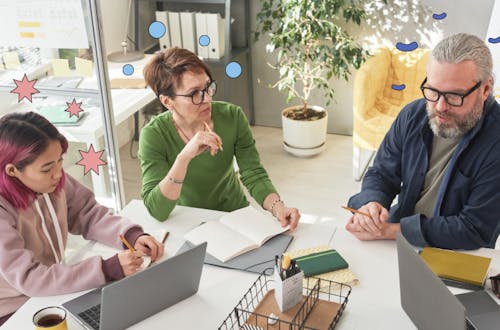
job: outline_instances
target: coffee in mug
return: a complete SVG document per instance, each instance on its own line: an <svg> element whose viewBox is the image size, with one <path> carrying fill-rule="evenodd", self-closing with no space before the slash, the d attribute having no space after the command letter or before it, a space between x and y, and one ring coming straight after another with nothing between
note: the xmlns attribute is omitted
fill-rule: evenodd
<svg viewBox="0 0 500 330"><path fill-rule="evenodd" d="M60 307L54 306L44 308L36 312L33 317L33 321L36 330L48 330L46 329L55 330L67 330L66 311Z"/></svg>

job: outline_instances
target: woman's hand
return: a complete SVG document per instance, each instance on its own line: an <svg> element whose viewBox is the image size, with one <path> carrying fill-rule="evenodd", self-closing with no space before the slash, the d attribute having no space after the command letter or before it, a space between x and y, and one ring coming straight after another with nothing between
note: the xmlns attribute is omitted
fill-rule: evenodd
<svg viewBox="0 0 500 330"><path fill-rule="evenodd" d="M135 249L142 252L142 253L151 257L151 262L155 262L155 261L163 256L164 252L164 245L158 241L153 237L148 235L140 235L137 239L134 245Z"/></svg>
<svg viewBox="0 0 500 330"><path fill-rule="evenodd" d="M189 141L181 152L183 154L191 159L195 157L205 151L209 149L212 156L216 155L219 150L219 146L223 145L220 137L214 132L208 131L199 131Z"/></svg>
<svg viewBox="0 0 500 330"><path fill-rule="evenodd" d="M280 221L282 227L285 227L289 225L291 230L294 230L297 226L301 215L300 214L299 210L296 208L292 208L286 207L283 203L279 203L275 206L274 210L276 218Z"/></svg>
<svg viewBox="0 0 500 330"><path fill-rule="evenodd" d="M128 276L133 274L140 270L143 262L143 258L144 253L138 250L133 252L128 249L118 253L118 259L123 271L124 275Z"/></svg>

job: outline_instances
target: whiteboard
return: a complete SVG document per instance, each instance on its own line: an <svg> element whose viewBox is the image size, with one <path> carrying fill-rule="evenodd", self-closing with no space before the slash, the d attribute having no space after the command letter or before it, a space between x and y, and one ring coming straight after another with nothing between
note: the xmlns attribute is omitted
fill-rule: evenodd
<svg viewBox="0 0 500 330"><path fill-rule="evenodd" d="M0 30L0 46L23 47L58 48L88 48L89 44L84 19L81 0L0 0L0 22L2 22L2 27Z"/></svg>

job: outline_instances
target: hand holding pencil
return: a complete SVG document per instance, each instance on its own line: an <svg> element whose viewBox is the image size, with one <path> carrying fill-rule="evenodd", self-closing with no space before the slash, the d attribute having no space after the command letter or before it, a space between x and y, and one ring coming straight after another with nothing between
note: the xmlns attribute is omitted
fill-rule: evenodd
<svg viewBox="0 0 500 330"><path fill-rule="evenodd" d="M118 259L124 275L128 276L133 274L140 270L143 263L143 257L144 253L141 251L137 251L126 239L123 235L120 235L120 239L127 248L125 251L118 253Z"/></svg>
<svg viewBox="0 0 500 330"><path fill-rule="evenodd" d="M341 207L353 213L353 215L346 226L347 230L361 231L365 231L373 234L377 236L382 235L382 230L389 217L388 211L378 202L369 202L359 209L360 210L344 206Z"/></svg>

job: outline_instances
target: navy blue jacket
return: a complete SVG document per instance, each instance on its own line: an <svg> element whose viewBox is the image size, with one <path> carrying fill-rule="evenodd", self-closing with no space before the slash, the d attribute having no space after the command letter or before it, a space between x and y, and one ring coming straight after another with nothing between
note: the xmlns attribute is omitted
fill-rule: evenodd
<svg viewBox="0 0 500 330"><path fill-rule="evenodd" d="M500 230L500 106L491 96L486 100L482 118L474 128L464 135L454 152L444 175L438 194L433 216L429 218L421 214L414 214L415 206L421 192L428 167L430 145L434 136L429 126L425 99L417 100L405 106L396 119L382 142L375 158L373 166L369 168L363 181L361 192L351 197L348 204L351 208L358 208L371 201L377 201L390 211L389 222L400 222L402 233L408 241L417 246L431 246L452 249L476 249L482 247L494 248ZM392 202L399 193L398 202L391 207Z"/></svg>

